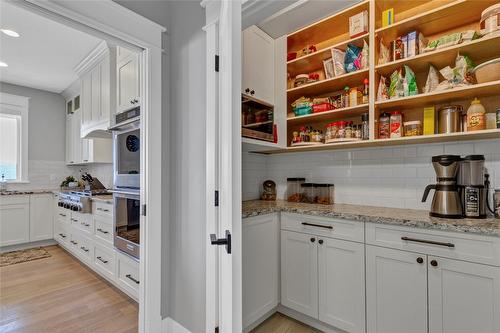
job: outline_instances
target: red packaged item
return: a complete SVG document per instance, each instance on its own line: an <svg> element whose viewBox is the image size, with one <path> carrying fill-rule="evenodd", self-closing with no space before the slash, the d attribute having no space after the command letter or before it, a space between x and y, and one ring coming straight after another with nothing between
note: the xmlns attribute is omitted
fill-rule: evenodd
<svg viewBox="0 0 500 333"><path fill-rule="evenodd" d="M313 109L313 113L316 113L328 111L334 109L333 105L332 105L329 103L320 103L322 104L317 104L312 106Z"/></svg>
<svg viewBox="0 0 500 333"><path fill-rule="evenodd" d="M312 80L316 81L319 80L319 74L317 73L312 73L308 74L309 79Z"/></svg>

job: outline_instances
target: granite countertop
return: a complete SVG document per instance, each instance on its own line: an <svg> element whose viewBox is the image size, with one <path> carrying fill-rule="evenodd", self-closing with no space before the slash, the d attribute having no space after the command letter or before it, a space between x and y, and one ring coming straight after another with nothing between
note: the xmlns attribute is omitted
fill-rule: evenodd
<svg viewBox="0 0 500 333"><path fill-rule="evenodd" d="M95 195L90 198L92 199L90 200L103 202L111 204L113 203L113 196L111 195Z"/></svg>
<svg viewBox="0 0 500 333"><path fill-rule="evenodd" d="M51 190L45 189L40 189L36 190L9 190L2 192L0 192L0 196L4 196L21 195L40 194L47 194L54 193L54 190L50 189Z"/></svg>
<svg viewBox="0 0 500 333"><path fill-rule="evenodd" d="M282 212L295 213L314 216L336 218L340 218L365 222L378 223L447 231L470 233L500 237L500 219L491 218L485 219L447 219L430 217L427 210L418 210L368 206L341 204L328 205L297 203L292 203L280 200L273 202L257 200L251 201L244 201L242 207L242 217L245 218L277 212Z"/></svg>

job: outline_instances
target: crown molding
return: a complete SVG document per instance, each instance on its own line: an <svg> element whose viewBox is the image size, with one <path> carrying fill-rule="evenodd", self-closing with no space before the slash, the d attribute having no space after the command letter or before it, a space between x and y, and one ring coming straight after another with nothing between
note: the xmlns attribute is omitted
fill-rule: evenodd
<svg viewBox="0 0 500 333"><path fill-rule="evenodd" d="M105 41L101 41L81 62L74 67L74 71L76 72L78 76L81 76L96 65L101 59L109 53L109 49L107 44Z"/></svg>

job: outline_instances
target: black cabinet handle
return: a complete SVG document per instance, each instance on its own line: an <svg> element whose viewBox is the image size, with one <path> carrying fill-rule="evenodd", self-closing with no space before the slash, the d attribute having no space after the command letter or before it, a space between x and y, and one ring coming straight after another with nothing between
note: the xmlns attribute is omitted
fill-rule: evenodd
<svg viewBox="0 0 500 333"><path fill-rule="evenodd" d="M135 99L134 98L134 102L137 103L139 102L139 100Z"/></svg>
<svg viewBox="0 0 500 333"><path fill-rule="evenodd" d="M141 283L140 282L134 278L129 274L127 274L126 277L137 284Z"/></svg>
<svg viewBox="0 0 500 333"><path fill-rule="evenodd" d="M104 234L108 234L110 232L102 230L101 228L97 228L97 232L98 231Z"/></svg>
<svg viewBox="0 0 500 333"><path fill-rule="evenodd" d="M438 262L435 260L433 260L430 262L431 266L436 267L438 266Z"/></svg>
<svg viewBox="0 0 500 333"><path fill-rule="evenodd" d="M333 227L331 226L322 225L305 222L300 223L305 226L311 226L323 228L329 229L333 229Z"/></svg>
<svg viewBox="0 0 500 333"><path fill-rule="evenodd" d="M96 258L105 264L109 262L107 260L103 260L102 257L99 256Z"/></svg>
<svg viewBox="0 0 500 333"><path fill-rule="evenodd" d="M67 237L63 234L61 233L59 234L62 238L66 238Z"/></svg>
<svg viewBox="0 0 500 333"><path fill-rule="evenodd" d="M419 257L416 259L417 263L422 264L424 260L422 259L424 258Z"/></svg>
<svg viewBox="0 0 500 333"><path fill-rule="evenodd" d="M81 248L80 246L80 249L86 252L89 252L89 249L86 249L86 248L82 246Z"/></svg>
<svg viewBox="0 0 500 333"><path fill-rule="evenodd" d="M78 243L74 241L71 241L69 242L75 245L79 244Z"/></svg>
<svg viewBox="0 0 500 333"><path fill-rule="evenodd" d="M309 240L314 243L315 242L315 238L314 237Z"/></svg>
<svg viewBox="0 0 500 333"><path fill-rule="evenodd" d="M434 245L443 246L453 248L456 246L452 243L441 242L426 240L418 239L407 237L401 237L401 240L413 242L429 244Z"/></svg>
<svg viewBox="0 0 500 333"><path fill-rule="evenodd" d="M59 213L60 216L65 217L66 217L66 215L61 213Z"/></svg>
<svg viewBox="0 0 500 333"><path fill-rule="evenodd" d="M321 246L324 242L321 238L318 242Z"/></svg>

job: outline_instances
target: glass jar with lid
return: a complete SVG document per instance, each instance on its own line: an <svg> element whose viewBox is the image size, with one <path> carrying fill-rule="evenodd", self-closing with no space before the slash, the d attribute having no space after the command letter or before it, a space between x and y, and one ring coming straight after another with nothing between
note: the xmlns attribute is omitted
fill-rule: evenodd
<svg viewBox="0 0 500 333"><path fill-rule="evenodd" d="M334 203L334 185L332 184L315 184L316 188L316 192L315 203L329 205Z"/></svg>
<svg viewBox="0 0 500 333"><path fill-rule="evenodd" d="M303 188L300 186L305 182L305 178L287 178L287 189L286 193L287 201L290 202L301 202L303 198Z"/></svg>
<svg viewBox="0 0 500 333"><path fill-rule="evenodd" d="M303 193L303 195L302 202L309 203L313 203L315 202L316 194L316 184L312 183L302 183L301 185Z"/></svg>
<svg viewBox="0 0 500 333"><path fill-rule="evenodd" d="M346 136L346 128L347 122L345 121L340 121L339 124L339 126L337 134L337 138L342 139L344 139Z"/></svg>

